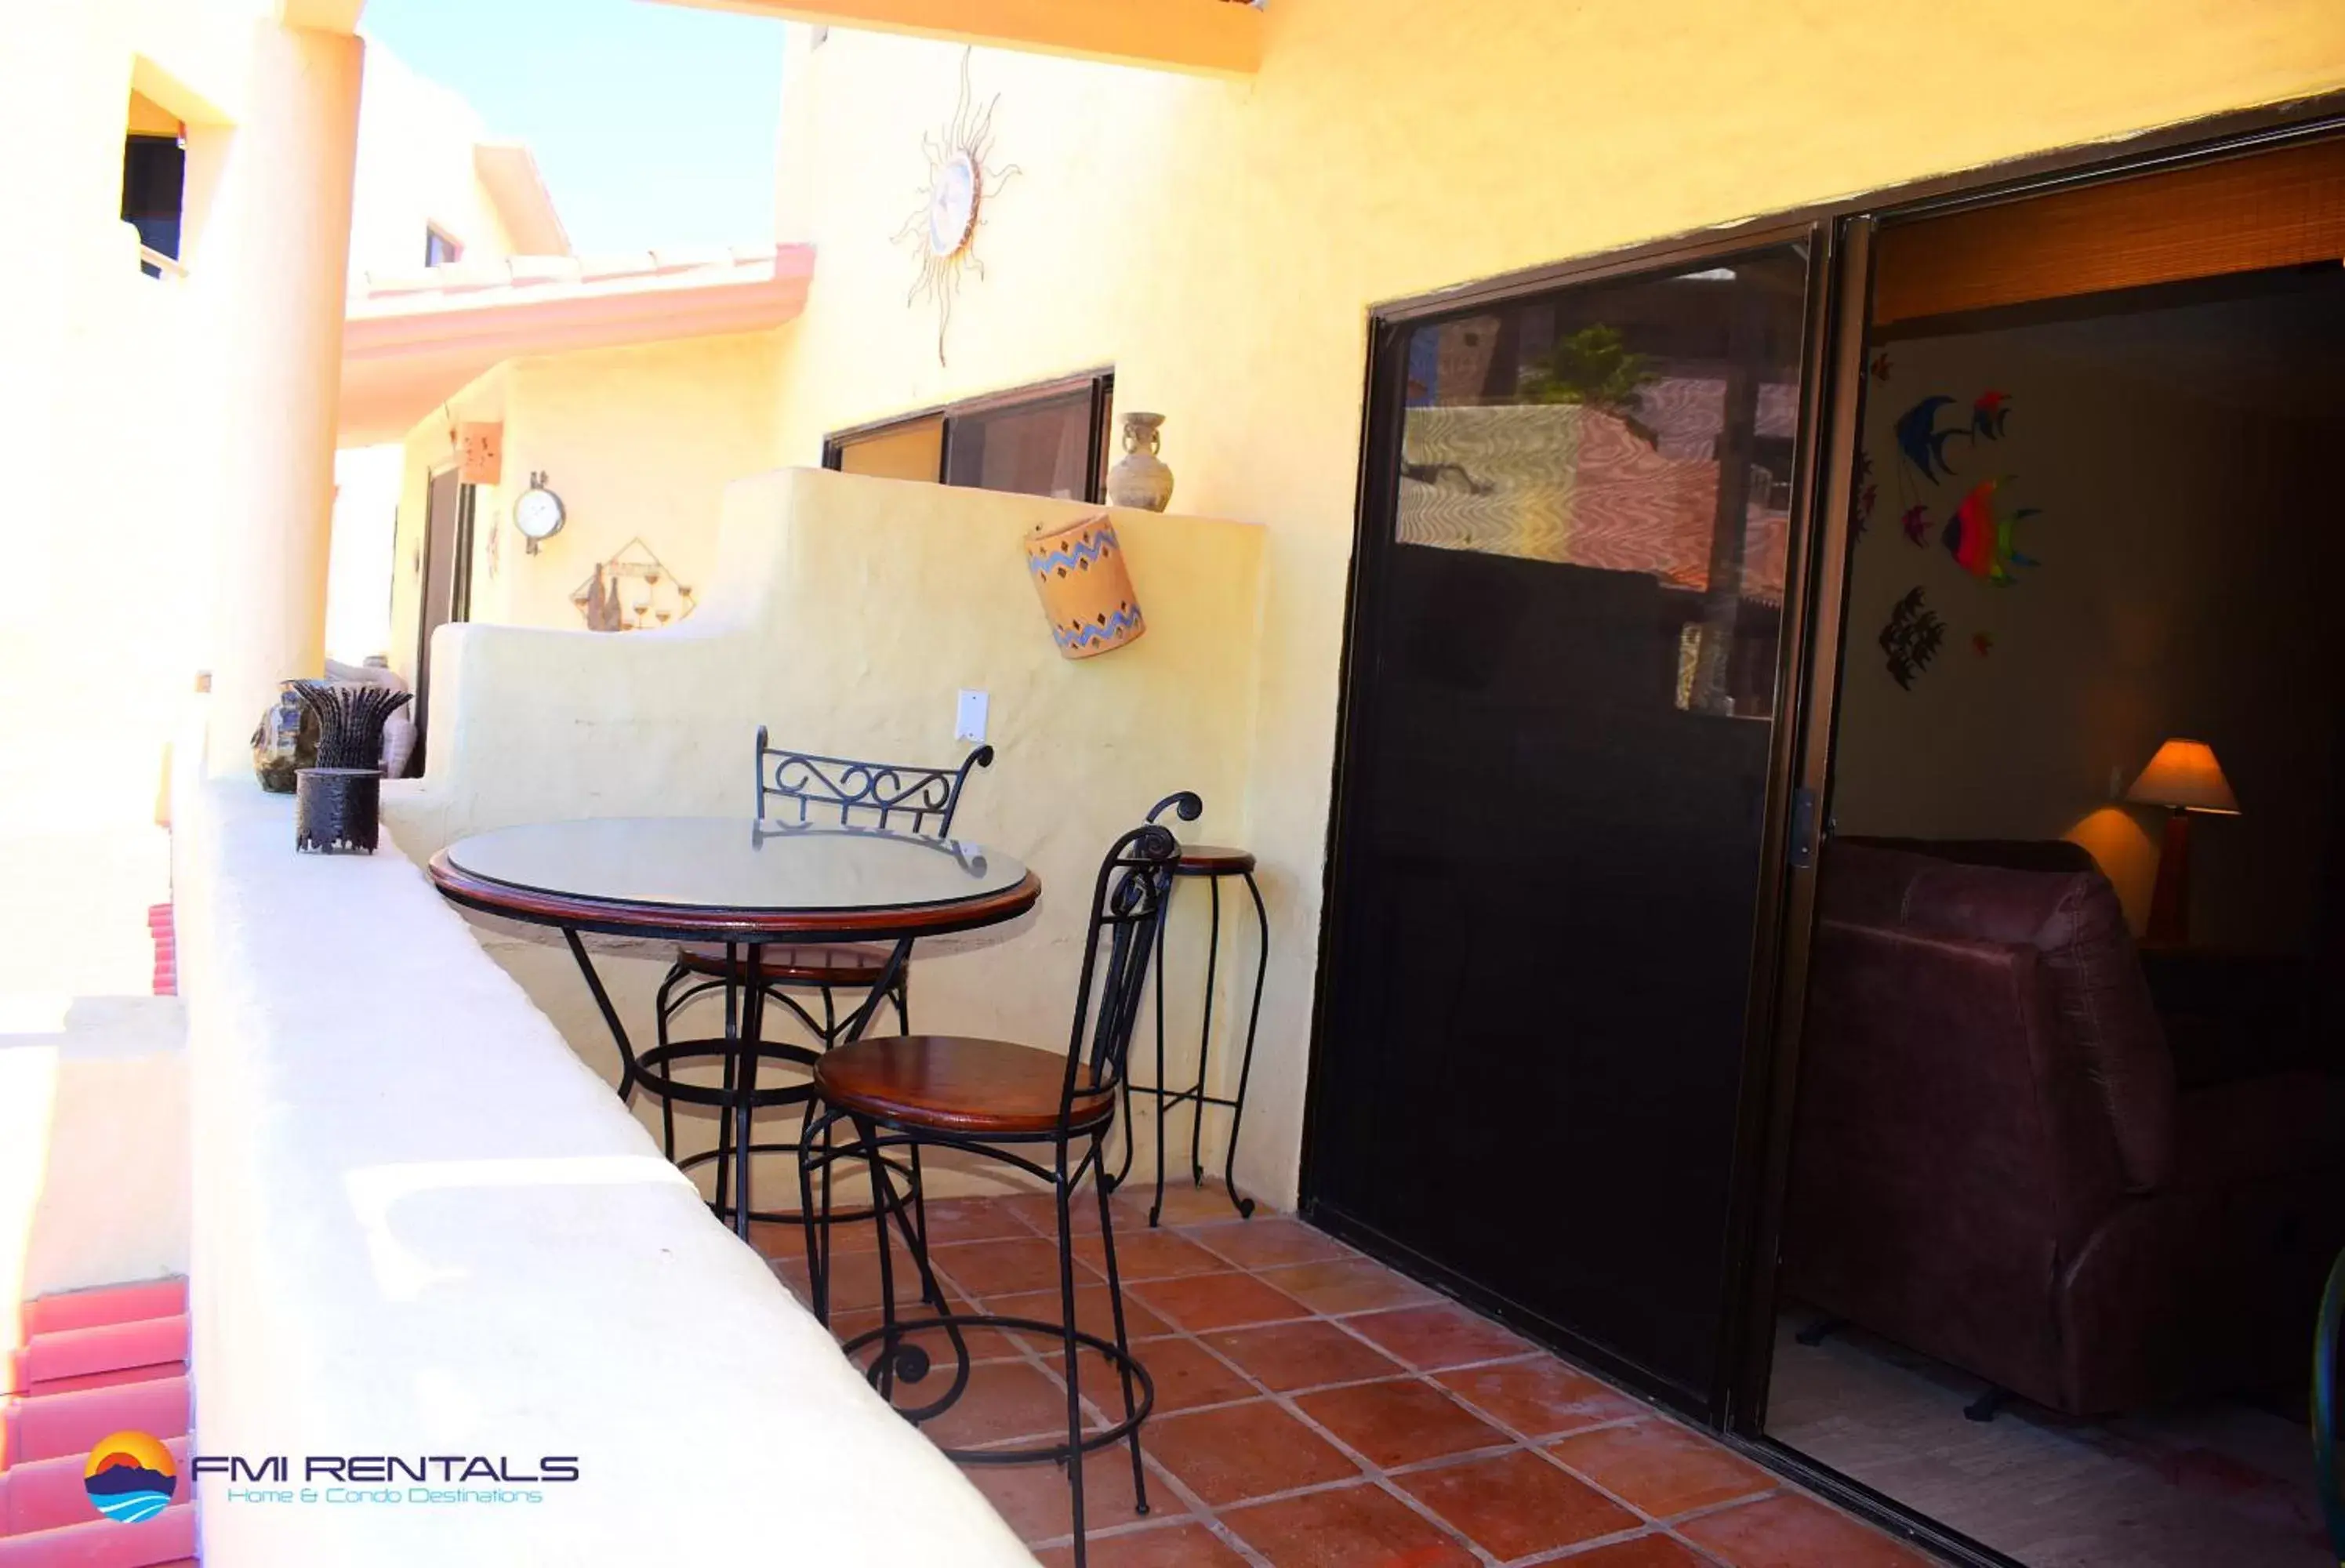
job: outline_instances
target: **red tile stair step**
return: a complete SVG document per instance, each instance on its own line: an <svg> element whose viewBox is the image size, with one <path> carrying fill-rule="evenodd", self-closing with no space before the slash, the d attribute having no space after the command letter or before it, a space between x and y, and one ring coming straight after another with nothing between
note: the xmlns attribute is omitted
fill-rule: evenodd
<svg viewBox="0 0 2345 1568"><path fill-rule="evenodd" d="M193 1568L197 1545L196 1511L191 1507L173 1507L150 1519L132 1524L100 1519L20 1536L0 1536L0 1568Z"/></svg>
<svg viewBox="0 0 2345 1568"><path fill-rule="evenodd" d="M25 1392L0 1394L0 1568L195 1568L198 1534L192 1487L184 1487L159 1515L132 1524L94 1517L82 1481L91 1446L115 1431L136 1429L164 1440L177 1464L185 1467L189 1452L186 1283L168 1280L50 1296L26 1304L21 1319L26 1342L11 1350L4 1366L11 1386Z"/></svg>
<svg viewBox="0 0 2345 1568"><path fill-rule="evenodd" d="M173 905L168 902L149 906L147 920L155 952L152 983L153 993L157 996L176 996L176 941Z"/></svg>
<svg viewBox="0 0 2345 1568"><path fill-rule="evenodd" d="M93 1516L83 1480L88 1457L85 1452L17 1464L0 1475L0 1540L77 1524L96 1524L117 1530L124 1527ZM184 1477L190 1444L185 1436L169 1440L165 1445ZM186 1508L192 1500L193 1487L182 1485L168 1506L173 1509Z"/></svg>
<svg viewBox="0 0 2345 1568"><path fill-rule="evenodd" d="M188 1345L188 1320L180 1315L36 1333L9 1356L9 1381L4 1387L35 1396L184 1376Z"/></svg>
<svg viewBox="0 0 2345 1568"><path fill-rule="evenodd" d="M48 1295L26 1303L23 1310L23 1331L29 1337L106 1325L163 1318L184 1317L188 1310L188 1287L185 1278L171 1278Z"/></svg>
<svg viewBox="0 0 2345 1568"><path fill-rule="evenodd" d="M183 1376L136 1383L0 1401L0 1452L5 1452L9 1468L30 1462L72 1455L86 1456L92 1446L106 1436L127 1430L144 1431L162 1441L187 1434L188 1428L188 1381Z"/></svg>

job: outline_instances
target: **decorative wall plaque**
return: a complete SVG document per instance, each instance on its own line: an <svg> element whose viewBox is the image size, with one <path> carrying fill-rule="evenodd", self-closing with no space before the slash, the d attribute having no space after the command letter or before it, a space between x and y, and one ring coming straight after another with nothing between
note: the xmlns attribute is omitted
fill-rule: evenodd
<svg viewBox="0 0 2345 1568"><path fill-rule="evenodd" d="M683 620L697 606L694 591L677 581L639 537L594 567L592 575L569 596L593 632L622 632L654 629Z"/></svg>
<svg viewBox="0 0 2345 1568"><path fill-rule="evenodd" d="M501 482L502 462L502 422L465 422L459 427L459 479L462 483L494 485Z"/></svg>

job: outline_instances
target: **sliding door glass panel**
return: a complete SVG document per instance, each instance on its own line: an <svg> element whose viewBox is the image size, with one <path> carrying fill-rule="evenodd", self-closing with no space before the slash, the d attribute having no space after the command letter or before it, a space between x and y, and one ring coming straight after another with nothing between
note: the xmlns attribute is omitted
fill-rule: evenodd
<svg viewBox="0 0 2345 1568"><path fill-rule="evenodd" d="M1698 1402L1709 1400L1720 1337L1728 1208L1785 591L1807 291L1806 247L1786 245L1660 273L1539 291L1381 335L1339 813L1330 994L1315 1095L1311 1188L1316 1202L1393 1250Z"/></svg>
<svg viewBox="0 0 2345 1568"><path fill-rule="evenodd" d="M838 443L837 466L839 471L870 477L936 482L940 476L945 422L939 416L910 420Z"/></svg>
<svg viewBox="0 0 2345 1568"><path fill-rule="evenodd" d="M945 480L949 484L1079 501L1087 499L1094 444L1091 390L1086 387L1063 396L996 410L955 414L947 431Z"/></svg>

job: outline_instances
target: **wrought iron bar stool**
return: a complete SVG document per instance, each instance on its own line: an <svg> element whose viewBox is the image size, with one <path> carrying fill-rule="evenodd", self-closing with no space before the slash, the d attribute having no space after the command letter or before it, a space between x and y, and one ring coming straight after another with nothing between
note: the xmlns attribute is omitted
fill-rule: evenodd
<svg viewBox="0 0 2345 1568"><path fill-rule="evenodd" d="M1153 1084L1124 1084L1126 1137L1122 1165L1107 1185L1120 1188L1129 1176L1132 1158L1131 1098L1135 1093L1152 1098L1155 1108L1155 1189L1148 1222L1152 1229L1159 1224L1164 1191L1164 1129L1166 1110L1186 1102L1193 1106L1191 1157L1193 1185L1202 1186L1203 1177L1202 1135L1203 1114L1208 1106L1230 1108L1233 1114L1224 1161L1224 1190L1240 1217L1251 1219L1255 1200L1240 1195L1234 1184L1234 1159L1266 976L1269 934L1265 906L1255 878L1256 858L1250 851L1222 846L1184 845L1175 868L1176 878L1206 880L1211 895L1205 987L1195 1081L1191 1087L1175 1092L1166 1088L1164 986L1169 971L1163 956L1163 929L1159 928L1155 1005L1155 1057ZM1257 921L1259 938L1256 972L1238 1082L1233 1096L1217 1097L1208 1093L1212 1031L1218 977L1218 946L1222 918L1221 880L1241 878L1251 896Z"/></svg>
<svg viewBox="0 0 2345 1568"><path fill-rule="evenodd" d="M900 968L882 996L868 994L887 975L891 953L886 945L770 945L683 944L656 996L657 1043L641 1060L634 1080L661 1100L664 1154L686 1172L713 1159L717 1167L711 1211L740 1230L746 1220L792 1224L802 1218L795 1209L756 1210L746 1191L733 1193L733 1168L748 1169L736 1150L737 1051L754 1048L759 1060L806 1068L874 1017L883 1000L893 1007L901 1028L909 1029L908 971ZM761 724L756 737L755 775L759 822L869 827L939 838L948 836L971 771L992 764L993 749L980 745L954 767L891 764L777 750ZM675 1105L678 1102L716 1105L721 1112L716 1147L678 1160L675 1152ZM721 991L730 1037L670 1038L673 1021L692 1001ZM806 1104L813 1098L811 1079L747 1088L748 1113ZM819 1043L818 1047L763 1038L762 1027L767 1004L786 1008ZM714 1089L677 1079L677 1065L720 1061L722 1084ZM794 1141L750 1142L750 1154L796 1154ZM910 1222L924 1227L917 1165L905 1170L915 1197ZM793 991L817 996L820 1019ZM838 1215L841 1222L868 1217L868 1209ZM842 1009L841 997L860 991L864 996Z"/></svg>
<svg viewBox="0 0 2345 1568"><path fill-rule="evenodd" d="M981 1327L1052 1336L1062 1345L1068 1428L1065 1442L1016 1451L945 1449L949 1456L971 1464L1058 1462L1070 1476L1076 1564L1085 1563L1083 1453L1129 1442L1138 1512L1148 1510L1138 1431L1154 1404L1153 1381L1129 1349L1102 1157L1181 849L1172 832L1152 819L1169 805L1185 821L1202 814L1197 795L1174 794L1110 847L1097 876L1067 1053L992 1039L939 1036L866 1037L830 1052L814 1065L817 1094L797 1147L816 1315L828 1323L827 1249L817 1233L828 1207L829 1166L841 1159L868 1163L875 1182L882 1323L844 1342L848 1355L877 1344L868 1376L905 1418L919 1424L949 1410L968 1386L971 1365L964 1331ZM899 1318L895 1301L890 1211L900 1217L907 1195L897 1192L887 1151L936 1145L1004 1162L1050 1183L1056 1200L1061 1321L946 1310L922 1243L909 1248L925 1300L939 1305L933 1314ZM1077 1329L1071 1202L1086 1174L1095 1180L1113 1340ZM1103 1356L1121 1378L1123 1418L1085 1432L1079 1356L1086 1349ZM943 1391L910 1405L897 1403L898 1386L925 1384L937 1371L928 1348L908 1336L943 1332L956 1364ZM1048 1162L1015 1152L1019 1146L1047 1146ZM843 1120L852 1137L833 1146L830 1133Z"/></svg>

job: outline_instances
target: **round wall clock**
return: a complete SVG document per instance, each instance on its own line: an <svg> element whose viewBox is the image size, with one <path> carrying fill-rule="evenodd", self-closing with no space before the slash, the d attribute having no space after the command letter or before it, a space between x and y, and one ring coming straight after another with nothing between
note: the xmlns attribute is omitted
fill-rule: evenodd
<svg viewBox="0 0 2345 1568"><path fill-rule="evenodd" d="M535 554L543 541L560 531L566 519L565 508L558 495L545 486L546 474L540 470L532 474L530 486L513 502L513 516L515 526L524 538L528 553Z"/></svg>

